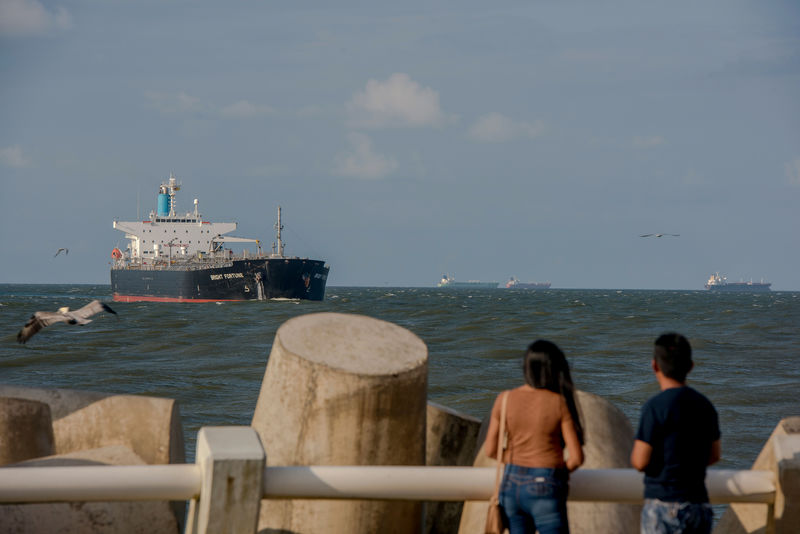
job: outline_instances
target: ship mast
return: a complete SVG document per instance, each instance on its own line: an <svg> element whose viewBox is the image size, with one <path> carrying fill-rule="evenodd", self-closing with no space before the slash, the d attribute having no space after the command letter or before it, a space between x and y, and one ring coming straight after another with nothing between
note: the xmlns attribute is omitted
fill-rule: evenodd
<svg viewBox="0 0 800 534"><path fill-rule="evenodd" d="M282 207L278 206L278 218L276 223L274 226L277 232L276 236L277 244L277 254L282 257L284 253L284 245L281 236L281 232L284 227L281 221L281 208ZM273 256L276 251L276 244L273 242L272 247Z"/></svg>
<svg viewBox="0 0 800 534"><path fill-rule="evenodd" d="M176 191L180 190L180 185L176 183L176 179L171 171L170 174L168 188L168 192L170 200L170 207L169 218L176 218L176 213L175 209L176 205L175 196Z"/></svg>

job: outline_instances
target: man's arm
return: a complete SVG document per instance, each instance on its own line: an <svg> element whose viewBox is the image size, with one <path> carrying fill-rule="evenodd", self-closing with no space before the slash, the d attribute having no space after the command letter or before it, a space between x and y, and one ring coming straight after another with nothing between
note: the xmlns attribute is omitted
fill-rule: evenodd
<svg viewBox="0 0 800 534"><path fill-rule="evenodd" d="M711 451L708 463L709 466L717 462L721 459L721 441L718 439L712 443L711 447Z"/></svg>
<svg viewBox="0 0 800 534"><path fill-rule="evenodd" d="M650 461L653 448L650 444L640 440L635 440L630 459L631 465L639 471L644 471L649 463Z"/></svg>

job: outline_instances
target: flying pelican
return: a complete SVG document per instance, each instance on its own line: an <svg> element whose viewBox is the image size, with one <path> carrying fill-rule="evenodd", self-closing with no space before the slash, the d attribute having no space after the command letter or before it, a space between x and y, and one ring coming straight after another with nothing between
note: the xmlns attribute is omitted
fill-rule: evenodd
<svg viewBox="0 0 800 534"><path fill-rule="evenodd" d="M69 252L67 248L59 248L54 256L54 257L58 256L63 250L65 253L65 254L69 254L67 253Z"/></svg>
<svg viewBox="0 0 800 534"><path fill-rule="evenodd" d="M647 234L643 234L639 236L642 237L657 237L659 238L665 236L678 236L681 234L666 234L660 233L654 234L651 233Z"/></svg>
<svg viewBox="0 0 800 534"><path fill-rule="evenodd" d="M83 307L71 312L68 307L63 307L55 312L45 312L39 311L35 312L18 333L17 338L18 342L24 344L34 335L43 328L58 322L64 322L73 325L83 325L87 324L91 321L90 317L102 311L106 311L116 315L116 312L107 305L98 300L94 300Z"/></svg>

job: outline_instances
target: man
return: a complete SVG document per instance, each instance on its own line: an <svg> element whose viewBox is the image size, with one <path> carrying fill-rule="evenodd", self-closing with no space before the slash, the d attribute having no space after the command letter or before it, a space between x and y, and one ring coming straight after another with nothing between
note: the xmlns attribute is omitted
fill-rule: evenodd
<svg viewBox="0 0 800 534"><path fill-rule="evenodd" d="M641 517L641 533L646 534L670 534L711 533L713 515L705 485L706 468L721 458L720 433L716 410L708 398L686 385L686 377L693 366L690 344L685 337L676 333L665 333L655 341L654 356L651 365L662 392L647 401L642 408L640 422L631 456L631 465L645 474L645 502Z"/></svg>

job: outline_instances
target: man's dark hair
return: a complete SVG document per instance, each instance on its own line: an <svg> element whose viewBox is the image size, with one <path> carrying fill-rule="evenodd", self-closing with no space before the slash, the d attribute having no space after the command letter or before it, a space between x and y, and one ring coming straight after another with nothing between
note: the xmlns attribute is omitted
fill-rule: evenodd
<svg viewBox="0 0 800 534"><path fill-rule="evenodd" d="M692 351L688 340L683 336L677 333L671 332L663 334L656 339L654 350L654 358L659 368L664 375L679 382L685 382L687 376L692 367Z"/></svg>

